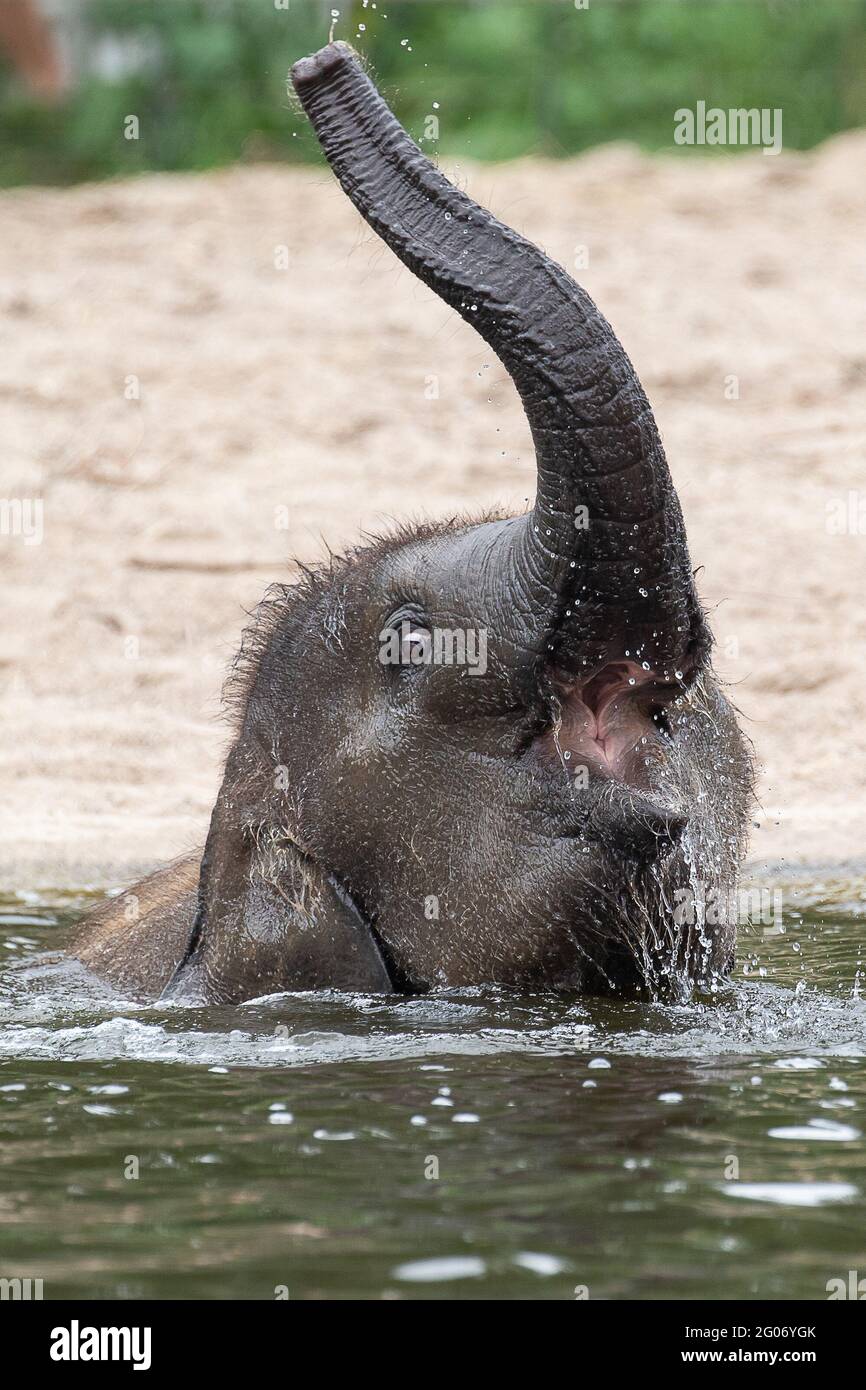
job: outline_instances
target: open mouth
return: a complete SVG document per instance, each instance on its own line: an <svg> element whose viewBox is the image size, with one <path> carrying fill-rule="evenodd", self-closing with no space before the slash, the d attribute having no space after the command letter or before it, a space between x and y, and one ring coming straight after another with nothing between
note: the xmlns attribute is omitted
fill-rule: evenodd
<svg viewBox="0 0 866 1390"><path fill-rule="evenodd" d="M587 680L577 680L550 673L556 719L538 740L542 752L556 756L576 776L582 768L626 783L645 784L647 767L664 760L665 745L670 733L665 710L682 691L681 685L663 681L657 673L628 660L609 663Z"/></svg>

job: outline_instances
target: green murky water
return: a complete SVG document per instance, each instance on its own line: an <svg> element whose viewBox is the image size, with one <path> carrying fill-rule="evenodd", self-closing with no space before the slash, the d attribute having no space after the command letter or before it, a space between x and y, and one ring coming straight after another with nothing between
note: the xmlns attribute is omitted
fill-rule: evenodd
<svg viewBox="0 0 866 1390"><path fill-rule="evenodd" d="M493 990L457 991L400 1002L332 995L283 996L231 1010L140 1007L116 1000L71 963L49 956L85 897L0 899L0 1276L42 1278L45 1297L212 1298L421 1297L571 1298L584 1287L592 1298L827 1298L827 1280L866 1270L866 1009L858 993L866 958L866 894L814 885L795 894L782 932L743 928L741 953L749 970L715 1000L682 1007L512 996Z"/></svg>

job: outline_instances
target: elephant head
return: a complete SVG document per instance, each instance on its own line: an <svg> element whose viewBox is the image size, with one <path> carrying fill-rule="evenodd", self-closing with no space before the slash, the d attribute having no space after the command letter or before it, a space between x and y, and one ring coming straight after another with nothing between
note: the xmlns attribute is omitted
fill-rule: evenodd
<svg viewBox="0 0 866 1390"><path fill-rule="evenodd" d="M232 1000L278 988L333 987L411 990L486 982L583 990L674 992L713 981L732 960L733 927L709 924L702 906L708 894L732 889L743 848L752 774L746 743L709 667L711 639L695 587L683 522L652 411L630 361L606 320L564 270L450 184L402 130L346 43L333 43L293 68L293 85L341 185L362 216L409 268L478 331L505 365L523 401L537 455L537 494L531 512L409 528L308 571L299 585L270 589L245 640L232 680L238 726L202 862L195 924L169 993Z"/></svg>

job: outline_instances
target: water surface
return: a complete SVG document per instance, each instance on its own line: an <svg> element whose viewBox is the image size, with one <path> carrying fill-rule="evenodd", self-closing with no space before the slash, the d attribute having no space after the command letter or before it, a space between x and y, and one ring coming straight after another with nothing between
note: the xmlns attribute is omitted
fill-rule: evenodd
<svg viewBox="0 0 866 1390"><path fill-rule="evenodd" d="M0 1276L42 1278L46 1297L155 1298L478 1298L712 1298L825 1299L827 1280L866 1272L866 1004L861 998L866 894L813 882L789 893L784 928L744 927L736 980L716 996L680 1006L514 995L491 988L451 991L399 1001L331 994L284 995L234 1008L146 1007L117 998L55 952L63 930L93 899L84 894L0 898Z"/></svg>

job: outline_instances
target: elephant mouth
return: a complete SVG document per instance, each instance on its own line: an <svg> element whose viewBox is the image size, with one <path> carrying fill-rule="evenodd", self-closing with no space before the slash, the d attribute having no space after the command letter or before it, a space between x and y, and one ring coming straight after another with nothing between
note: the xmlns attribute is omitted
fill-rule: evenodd
<svg viewBox="0 0 866 1390"><path fill-rule="evenodd" d="M575 779L591 773L644 789L648 784L650 768L664 762L670 737L667 710L683 692L683 684L664 681L657 672L628 660L609 662L586 680L570 678L554 670L549 673L554 720L536 741L539 753L546 758L556 758Z"/></svg>

